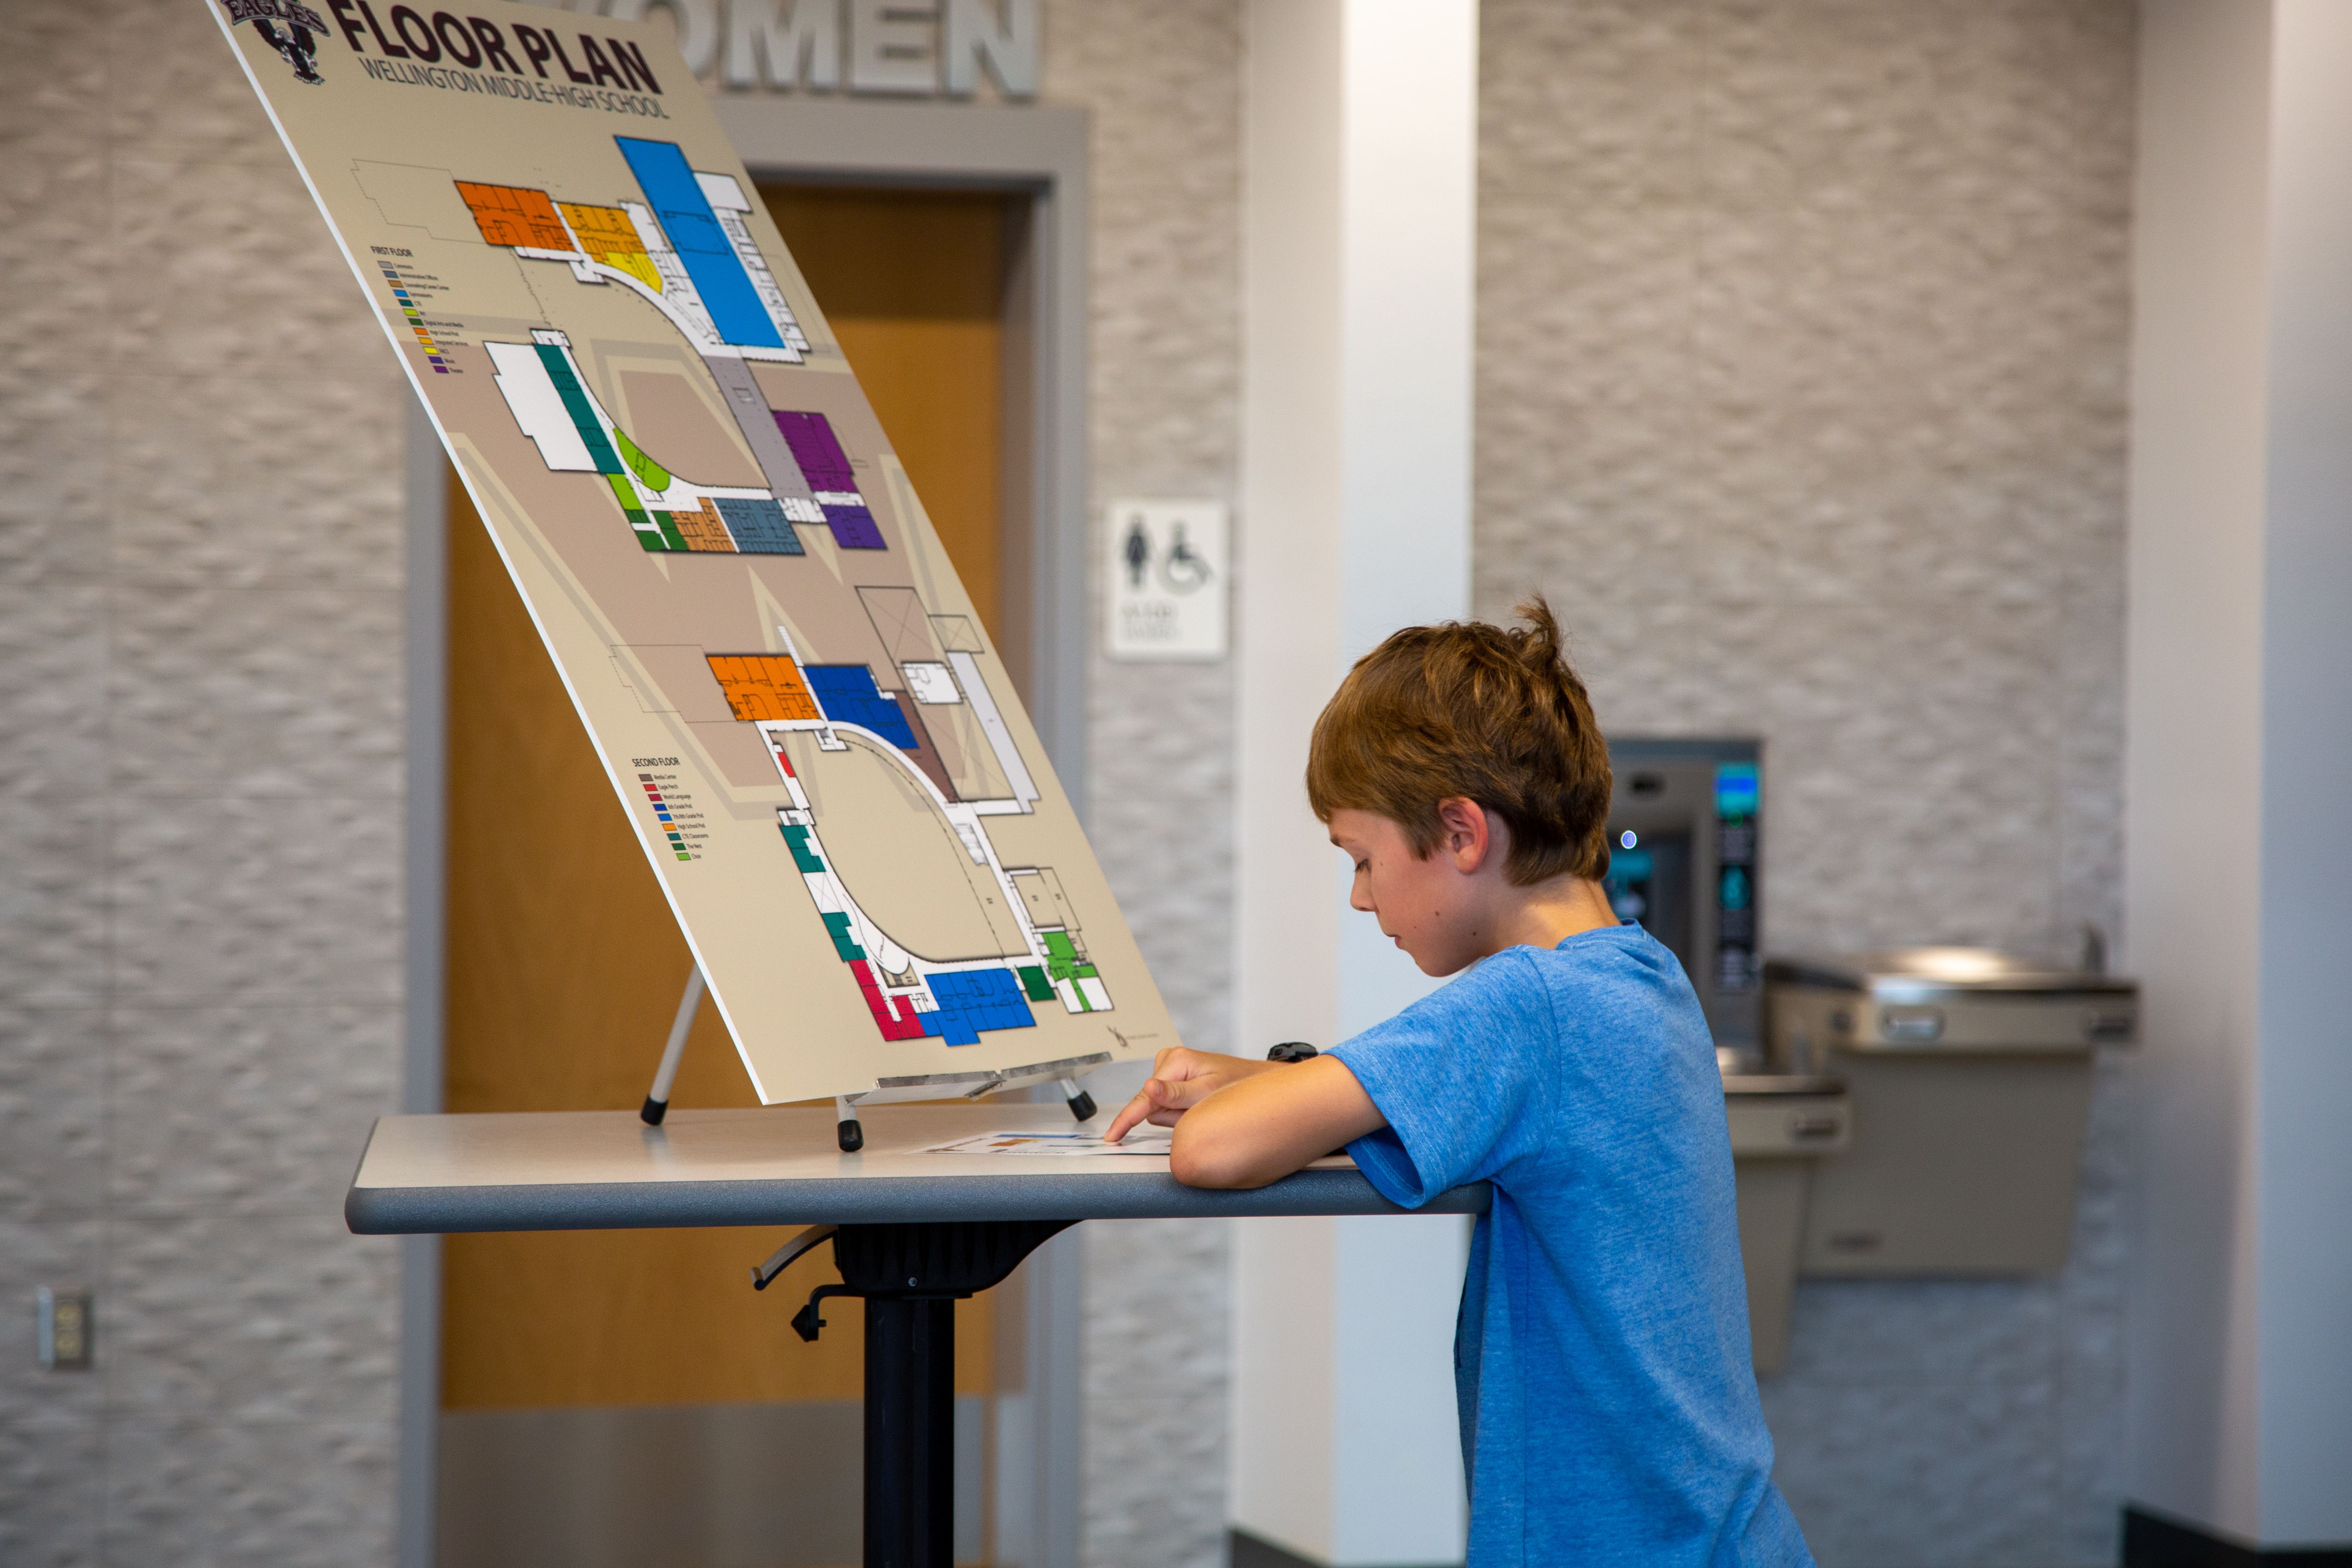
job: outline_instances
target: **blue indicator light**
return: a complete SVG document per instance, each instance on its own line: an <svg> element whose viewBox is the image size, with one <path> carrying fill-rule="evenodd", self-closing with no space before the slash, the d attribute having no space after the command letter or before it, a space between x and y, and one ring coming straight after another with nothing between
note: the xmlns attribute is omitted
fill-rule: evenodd
<svg viewBox="0 0 2352 1568"><path fill-rule="evenodd" d="M1717 764L1716 784L1716 812L1719 818L1743 818L1756 816L1759 802L1759 767L1754 763L1726 763Z"/></svg>

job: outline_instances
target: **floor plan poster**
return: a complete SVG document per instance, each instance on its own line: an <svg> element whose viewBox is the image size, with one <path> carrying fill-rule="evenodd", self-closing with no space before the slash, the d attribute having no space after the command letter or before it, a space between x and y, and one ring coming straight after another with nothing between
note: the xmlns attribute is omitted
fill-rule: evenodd
<svg viewBox="0 0 2352 1568"><path fill-rule="evenodd" d="M823 317L664 28L482 0L448 11L370 0L212 0L219 17L426 403L565 679L764 1100L962 1084L1058 1062L1069 1072L1177 1043L1166 1012L992 646Z"/></svg>

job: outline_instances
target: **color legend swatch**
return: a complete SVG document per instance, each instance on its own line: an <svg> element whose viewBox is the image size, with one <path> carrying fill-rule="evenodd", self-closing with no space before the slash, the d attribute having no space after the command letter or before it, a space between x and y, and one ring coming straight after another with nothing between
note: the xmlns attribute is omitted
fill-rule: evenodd
<svg viewBox="0 0 2352 1568"><path fill-rule="evenodd" d="M448 368L398 269L392 265L378 262L380 268L385 276L412 330L424 348L436 374L448 374Z"/></svg>
<svg viewBox="0 0 2352 1568"><path fill-rule="evenodd" d="M639 778L666 835L678 860L685 861L693 858L683 837L672 808L650 773L639 773Z"/></svg>

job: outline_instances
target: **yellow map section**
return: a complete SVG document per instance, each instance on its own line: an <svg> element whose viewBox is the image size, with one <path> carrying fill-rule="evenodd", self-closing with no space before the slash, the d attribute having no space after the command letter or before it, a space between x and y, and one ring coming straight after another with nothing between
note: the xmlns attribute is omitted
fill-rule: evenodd
<svg viewBox="0 0 2352 1568"><path fill-rule="evenodd" d="M561 212L579 241L583 251L597 261L629 272L656 293L661 289L660 279L643 241L626 212L619 208L560 202Z"/></svg>

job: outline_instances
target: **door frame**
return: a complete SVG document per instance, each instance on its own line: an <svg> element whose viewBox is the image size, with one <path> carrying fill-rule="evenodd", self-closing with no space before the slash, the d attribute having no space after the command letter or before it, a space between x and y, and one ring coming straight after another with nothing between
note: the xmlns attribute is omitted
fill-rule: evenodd
<svg viewBox="0 0 2352 1568"><path fill-rule="evenodd" d="M1003 585L1006 623L1030 628L1021 646L999 646L1080 822L1087 821L1087 353L1091 116L1077 106L885 102L731 93L712 100L719 121L756 181L992 191L1026 198L1027 221L1008 235ZM412 397L406 401L406 1013L402 1110L421 1114L443 1110L446 804L446 504L444 453L430 421ZM1024 1568L1076 1568L1079 1545L1081 1238L1075 1229L1044 1246L1003 1289L1019 1310L998 1314L997 1363L1020 1379L1020 1393L993 1399L992 1531L998 1562ZM433 1568L440 1372L440 1249L437 1237L403 1238L398 1394L397 1559L402 1568Z"/></svg>

